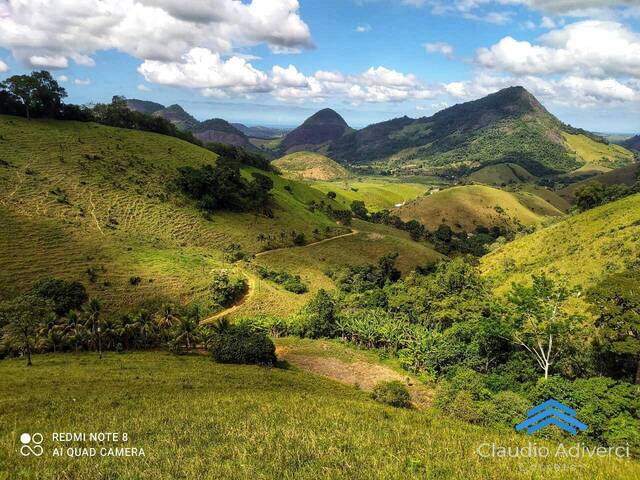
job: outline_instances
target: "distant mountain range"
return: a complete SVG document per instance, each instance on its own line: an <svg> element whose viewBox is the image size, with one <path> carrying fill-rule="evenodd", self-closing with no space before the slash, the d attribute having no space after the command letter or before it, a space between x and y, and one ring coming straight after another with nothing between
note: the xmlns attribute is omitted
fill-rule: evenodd
<svg viewBox="0 0 640 480"><path fill-rule="evenodd" d="M237 146L252 150L257 149L250 141L248 136L242 131L225 120L217 118L211 119L201 122L196 119L184 110L181 106L176 104L166 107L160 104L153 102L135 99L128 99L127 104L130 109L164 118L183 130L191 132L199 139L205 142L218 142Z"/></svg>
<svg viewBox="0 0 640 480"><path fill-rule="evenodd" d="M520 166L532 175L540 176L590 170L605 171L626 166L635 161L634 154L627 149L640 149L640 136L627 140L622 147L611 144L601 136L564 124L554 116L530 93L522 87L510 87L477 100L456 105L430 116L416 119L407 116L373 124L359 130L352 129L340 114L329 108L318 111L298 127L290 131L263 127L250 127L216 118L200 122L178 105L164 106L157 103L133 99L128 101L129 108L163 117L206 142L220 142L256 150L250 139L263 146L265 153L280 156L302 151L318 152L346 166L355 167L366 166L375 170L404 174L429 174L462 177L489 165L508 164ZM263 140L275 138L281 140L267 143Z"/></svg>
<svg viewBox="0 0 640 480"><path fill-rule="evenodd" d="M281 154L302 150L318 151L345 165L373 165L380 169L402 173L424 173L460 176L478 169L485 165L507 163L519 165L534 175L558 174L576 170L589 163L605 169L621 167L633 162L633 153L610 145L602 137L564 124L545 109L539 101L523 87L509 87L478 100L453 106L428 117L413 119L406 116L370 125L360 130L350 129L339 114L329 109L320 111L286 136L280 144Z"/></svg>
<svg viewBox="0 0 640 480"><path fill-rule="evenodd" d="M250 127L240 123L232 123L231 125L233 126L250 138L262 139L266 140L271 139L282 137L288 133L292 129L283 128L279 128L259 126L252 126Z"/></svg>
<svg viewBox="0 0 640 480"><path fill-rule="evenodd" d="M629 138L620 144L626 148L640 152L640 135L636 135L636 136Z"/></svg>

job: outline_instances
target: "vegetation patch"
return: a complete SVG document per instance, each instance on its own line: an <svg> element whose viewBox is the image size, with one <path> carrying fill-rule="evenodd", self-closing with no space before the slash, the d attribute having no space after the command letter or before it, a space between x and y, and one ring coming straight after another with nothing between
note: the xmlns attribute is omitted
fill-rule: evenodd
<svg viewBox="0 0 640 480"><path fill-rule="evenodd" d="M300 275L293 275L287 272L274 270L268 268L264 266L258 266L257 269L258 274L261 278L269 280L281 285L288 291L293 293L300 294L307 292L308 288L302 281Z"/></svg>

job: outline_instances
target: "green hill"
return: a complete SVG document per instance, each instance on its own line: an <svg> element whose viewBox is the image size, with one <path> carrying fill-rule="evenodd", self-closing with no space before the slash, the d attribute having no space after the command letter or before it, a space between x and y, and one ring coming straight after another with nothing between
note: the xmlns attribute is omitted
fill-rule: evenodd
<svg viewBox="0 0 640 480"><path fill-rule="evenodd" d="M209 218L174 186L178 167L210 164L216 161L215 153L171 137L86 123L34 120L0 116L0 249L0 297L9 298L27 289L37 280L49 276L82 281L91 293L103 302L107 311L130 311L144 305L166 301L207 303L211 274L216 269L236 268L250 279L257 280L250 267L229 264L225 250L235 245L248 256L269 249L294 246L292 232L304 234L306 244L350 232L318 209L309 209L309 203L329 205L338 210L349 207L307 184L268 173L274 183L271 206L273 218L253 213L216 211ZM438 255L426 246L407 240L404 232L390 228L369 248L357 250L359 261L376 262L379 251L401 253L399 264L413 267L433 261ZM299 307L306 297L287 292L268 282L256 282L256 288L245 309L252 312L287 314ZM334 262L353 262L350 239L335 239L336 247L326 243L322 247ZM248 176L256 169L244 168L243 174ZM303 270L307 268L304 257L299 257ZM297 266L289 262L293 271L298 271ZM135 284L130 280L137 277L141 280ZM310 277L319 275L315 269Z"/></svg>
<svg viewBox="0 0 640 480"><path fill-rule="evenodd" d="M26 289L39 278L52 275L81 281L110 308L126 309L161 299L188 301L207 297L210 270L227 266L223 250L233 244L239 244L242 251L252 255L266 247L255 239L259 233L277 240L278 245L292 245L290 231L303 232L308 241L347 232L320 211L309 211L310 201L332 203L324 194L303 184L269 174L274 182L272 209L274 218L248 213L216 212L209 218L173 186L178 166L198 166L216 161L216 155L209 151L171 137L86 123L32 120L0 116L0 241L0 297L8 298ZM141 277L140 285L135 286L130 283L130 277Z"/></svg>
<svg viewBox="0 0 640 480"><path fill-rule="evenodd" d="M456 230L474 231L477 226L483 226L488 227L497 225L515 228L520 225L527 226L541 223L546 217L561 216L562 212L558 209L538 196L524 192L513 193L482 185L470 185L450 188L441 191L433 192L429 195L421 197L396 210L396 212L404 221L417 220L430 229L435 229L441 224L446 224Z"/></svg>
<svg viewBox="0 0 640 480"><path fill-rule="evenodd" d="M535 176L570 172L583 166L587 162L602 161L619 166L631 162L632 154L623 148L605 143L599 138L565 125L550 113L523 87L510 87L477 100L453 106L428 117L416 119L405 117L369 126L361 130L347 133L331 144L328 154L339 162L347 164L372 164L385 170L452 175L463 175L479 166L500 163L516 163Z"/></svg>
<svg viewBox="0 0 640 480"><path fill-rule="evenodd" d="M634 154L625 148L619 145L599 142L583 134L574 134L563 132L563 136L570 150L574 155L576 159L584 164L581 170L587 170L599 167L609 169L619 168L625 166L634 161Z"/></svg>
<svg viewBox="0 0 640 480"><path fill-rule="evenodd" d="M640 254L640 195L634 195L579 214L527 236L521 238L484 257L481 264L484 271L502 290L508 289L512 282L525 282L530 280L532 274L538 274L545 272L554 277L564 276L568 284L587 287L601 281L606 274L634 267Z"/></svg>
<svg viewBox="0 0 640 480"><path fill-rule="evenodd" d="M346 208L350 208L351 203L355 200L363 201L370 210L390 209L397 205L406 203L422 195L428 190L428 186L418 182L417 177L411 178L399 179L392 177L359 177L355 179L348 179L333 181L312 182L312 186L325 193L332 191L337 194L336 201Z"/></svg>
<svg viewBox="0 0 640 480"><path fill-rule="evenodd" d="M336 162L325 156L314 152L298 152L279 158L271 163L280 170L285 177L300 180L317 180L321 181L332 180L349 177L350 175L347 170Z"/></svg>
<svg viewBox="0 0 640 480"><path fill-rule="evenodd" d="M535 179L527 170L517 164L509 163L489 165L474 172L466 177L471 181L488 185L497 186L504 186L510 184L529 182Z"/></svg>
<svg viewBox="0 0 640 480"><path fill-rule="evenodd" d="M599 174L578 182L573 183L558 191L558 194L569 202L573 202L575 199L574 195L576 190L582 186L591 182L595 181L607 186L618 185L625 185L630 186L638 181L638 176L640 173L640 164L634 163L634 164L612 170Z"/></svg>

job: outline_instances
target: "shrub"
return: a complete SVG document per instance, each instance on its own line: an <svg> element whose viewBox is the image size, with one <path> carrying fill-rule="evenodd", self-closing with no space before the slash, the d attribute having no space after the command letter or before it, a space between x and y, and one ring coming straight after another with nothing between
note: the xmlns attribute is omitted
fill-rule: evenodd
<svg viewBox="0 0 640 480"><path fill-rule="evenodd" d="M313 299L303 308L300 315L305 320L304 331L305 336L312 338L329 337L333 336L335 329L335 324L336 320L335 313L335 304L330 294L323 289L320 289Z"/></svg>
<svg viewBox="0 0 640 480"><path fill-rule="evenodd" d="M267 279L283 286L286 290L298 294L306 293L308 290L307 286L303 283L299 275L293 275L285 271L280 271L272 270L267 267L259 266L257 270L260 277L264 279Z"/></svg>
<svg viewBox="0 0 640 480"><path fill-rule="evenodd" d="M66 315L70 310L78 309L89 299L85 288L80 282L70 282L60 279L50 278L38 281L32 288L32 293L42 298L53 302L55 312L59 315Z"/></svg>
<svg viewBox="0 0 640 480"><path fill-rule="evenodd" d="M228 307L241 297L247 291L247 285L244 277L232 276L226 271L219 271L214 274L211 285L212 301L222 307Z"/></svg>
<svg viewBox="0 0 640 480"><path fill-rule="evenodd" d="M275 353L275 346L266 334L252 330L244 326L230 326L219 333L215 334L211 343L212 349L212 355L215 361L222 363L243 364L253 364L271 366L275 365L277 359Z"/></svg>
<svg viewBox="0 0 640 480"><path fill-rule="evenodd" d="M396 381L381 382L376 384L371 394L372 398L377 401L384 404L399 408L406 408L410 407L410 395L406 386L401 382L396 380Z"/></svg>
<svg viewBox="0 0 640 480"><path fill-rule="evenodd" d="M533 405L529 400L518 394L510 391L503 391L495 395L491 401L489 401L485 413L486 418L493 423L510 427L511 428L523 419L527 417L526 413Z"/></svg>

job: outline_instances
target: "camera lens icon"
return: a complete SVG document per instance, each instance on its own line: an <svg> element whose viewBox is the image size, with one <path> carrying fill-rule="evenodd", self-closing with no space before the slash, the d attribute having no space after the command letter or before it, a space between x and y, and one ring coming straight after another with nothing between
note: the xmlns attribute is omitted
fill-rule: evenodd
<svg viewBox="0 0 640 480"><path fill-rule="evenodd" d="M20 453L24 456L28 456L32 455L38 457L42 455L44 451L42 445L44 438L41 433L35 433L31 434L25 432L20 435L20 442L23 444L20 448Z"/></svg>

